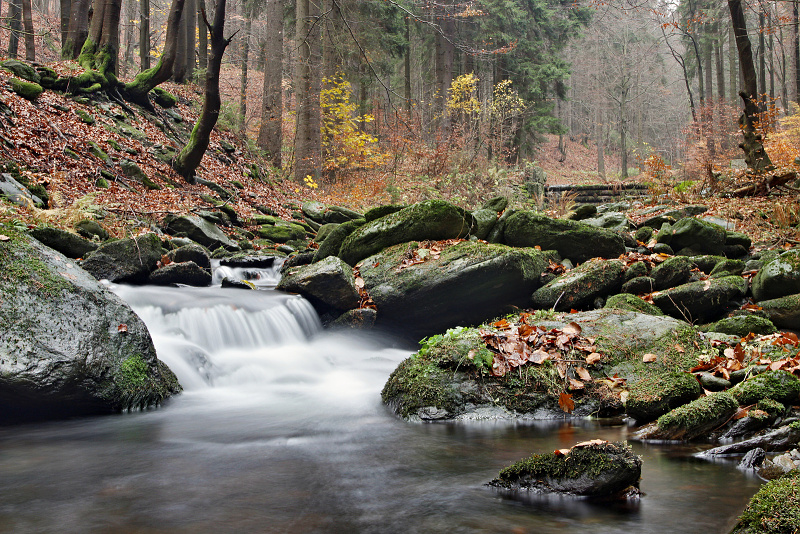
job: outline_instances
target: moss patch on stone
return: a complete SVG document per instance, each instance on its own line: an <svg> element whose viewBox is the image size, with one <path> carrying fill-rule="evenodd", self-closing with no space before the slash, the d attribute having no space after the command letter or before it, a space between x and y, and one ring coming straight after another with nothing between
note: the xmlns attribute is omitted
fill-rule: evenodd
<svg viewBox="0 0 800 534"><path fill-rule="evenodd" d="M800 393L800 380L790 373L782 370L777 370L766 372L752 377L734 386L730 391L740 405L744 406L754 404L764 399L771 399L784 404L791 404L796 402Z"/></svg>
<svg viewBox="0 0 800 534"><path fill-rule="evenodd" d="M716 393L702 397L690 403L677 408L658 418L657 427L660 433L667 435L667 439L684 439L689 440L704 434L708 431L723 423L737 411L738 404L734 397L728 392L716 392Z"/></svg>
<svg viewBox="0 0 800 534"><path fill-rule="evenodd" d="M605 308L635 311L657 316L664 316L660 309L635 295L627 293L620 293L611 296L606 300Z"/></svg>
<svg viewBox="0 0 800 534"><path fill-rule="evenodd" d="M767 483L755 494L746 508L739 518L737 525L732 529L732 534L794 534L800 531L800 471L795 470L782 477Z"/></svg>

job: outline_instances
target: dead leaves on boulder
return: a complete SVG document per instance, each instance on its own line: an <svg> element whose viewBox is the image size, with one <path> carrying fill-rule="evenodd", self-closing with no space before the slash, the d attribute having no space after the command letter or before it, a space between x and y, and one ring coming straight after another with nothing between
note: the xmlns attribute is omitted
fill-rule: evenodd
<svg viewBox="0 0 800 534"><path fill-rule="evenodd" d="M700 362L690 372L708 372L729 381L731 373L745 368L751 365L765 365L770 370L784 370L800 377L800 340L797 335L791 332L781 332L772 334L757 336L751 333L734 345L723 341L716 340L711 343L713 347L722 349L721 355ZM775 355L782 355L782 358L776 358Z"/></svg>

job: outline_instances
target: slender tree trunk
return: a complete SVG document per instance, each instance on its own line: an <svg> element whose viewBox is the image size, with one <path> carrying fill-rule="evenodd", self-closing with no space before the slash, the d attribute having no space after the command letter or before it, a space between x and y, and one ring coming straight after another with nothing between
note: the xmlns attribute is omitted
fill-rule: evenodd
<svg viewBox="0 0 800 534"><path fill-rule="evenodd" d="M257 143L260 148L266 152L273 165L279 168L282 163L282 121L283 107L282 88L283 66L283 0L268 0L265 13L267 26L266 30L264 79L261 115L261 122Z"/></svg>
<svg viewBox="0 0 800 534"><path fill-rule="evenodd" d="M792 54L794 59L795 87L795 98L798 104L800 104L800 28L800 0L794 0L793 3L792 27L793 35Z"/></svg>
<svg viewBox="0 0 800 534"><path fill-rule="evenodd" d="M185 59L186 63L185 67L186 71L185 74L186 80L191 80L196 69L196 42L197 20L194 14L197 12L196 0L185 0L186 4L184 10L185 15L184 19L186 36L185 40L186 46L186 50Z"/></svg>
<svg viewBox="0 0 800 534"><path fill-rule="evenodd" d="M737 95L740 77L740 70L738 67L738 56L735 35L732 25L729 29L729 59L730 101L734 104L737 100Z"/></svg>
<svg viewBox="0 0 800 534"><path fill-rule="evenodd" d="M761 134L757 133L755 124L758 119L759 110L757 103L758 81L752 54L751 44L747 34L747 27L741 0L728 0L728 4L735 36L744 83L744 89L740 94L744 102L744 111L739 121L743 134L744 141L740 146L745 153L745 160L749 168L757 172L766 172L772 170L773 166L763 147L763 140Z"/></svg>
<svg viewBox="0 0 800 534"><path fill-rule="evenodd" d="M180 15L180 20L176 40L176 53L172 70L172 79L177 83L184 83L186 80L187 72L186 72L188 61L187 57L188 49L187 37L188 33L186 28L187 24L186 18L195 16L189 13L189 3L185 0L185 5Z"/></svg>
<svg viewBox="0 0 800 534"><path fill-rule="evenodd" d="M245 15L245 19L244 34L242 38L242 62L240 80L240 90L239 115L241 136L246 137L247 94L248 74L251 32L254 7L254 3L252 0L244 5Z"/></svg>
<svg viewBox="0 0 800 534"><path fill-rule="evenodd" d="M758 48L757 52L758 64L758 99L760 102L760 106L763 110L763 100L764 96L767 92L766 79L765 44L765 16L763 10L760 10L758 18L759 29L758 36Z"/></svg>
<svg viewBox="0 0 800 534"><path fill-rule="evenodd" d="M140 0L140 29L139 44L140 66L140 71L147 71L150 67L150 0Z"/></svg>
<svg viewBox="0 0 800 534"><path fill-rule="evenodd" d="M455 49L451 40L454 33L455 25L451 19L447 18L441 22L441 33L435 33L435 75L436 81L435 112L438 117L438 133L443 140L450 136L450 124L449 115L446 105L448 95L452 82L453 63L455 55Z"/></svg>
<svg viewBox="0 0 800 534"><path fill-rule="evenodd" d="M208 30L203 19L203 12L205 9L205 0L196 0L197 4L197 13L196 13L198 32L198 65L200 69L206 69L208 64Z"/></svg>
<svg viewBox="0 0 800 534"><path fill-rule="evenodd" d="M715 156L716 152L716 147L714 133L714 117L713 112L714 104L712 54L713 42L708 42L706 46L704 55L705 69L706 105L704 109L705 121L704 125L709 157L712 161Z"/></svg>
<svg viewBox="0 0 800 534"><path fill-rule="evenodd" d="M25 35L24 39L25 47L25 56L27 61L35 61L35 37L33 25L31 0L22 0L22 18Z"/></svg>
<svg viewBox="0 0 800 534"><path fill-rule="evenodd" d="M726 100L725 76L722 55L722 42L723 40L720 34L717 40L714 47L717 78L717 98L720 104Z"/></svg>
<svg viewBox="0 0 800 534"><path fill-rule="evenodd" d="M189 141L176 158L173 166L178 173L190 182L194 182L194 174L209 144L211 132L216 124L221 104L219 85L220 72L223 53L231 40L224 38L224 24L226 4L226 0L216 0L215 8L214 21L210 28L210 37L211 47L206 74L204 92L205 96L202 110L197 122L194 127Z"/></svg>
<svg viewBox="0 0 800 534"><path fill-rule="evenodd" d="M163 52L156 66L141 73L130 83L125 86L124 91L125 97L129 100L151 110L151 106L148 97L149 92L162 83L168 80L172 74L177 55L178 43L178 38L181 31L181 16L185 9L185 0L173 0L170 9L167 21L167 27L164 48Z"/></svg>
<svg viewBox="0 0 800 534"><path fill-rule="evenodd" d="M18 54L19 40L21 34L22 24L22 0L9 0L8 14L10 34L8 48L8 56L11 58L17 58Z"/></svg>
<svg viewBox="0 0 800 534"><path fill-rule="evenodd" d="M73 59L63 57L63 52L65 45L66 45L70 22L70 17L72 1L70 0L60 0L60 30L62 50L62 59Z"/></svg>
<svg viewBox="0 0 800 534"><path fill-rule="evenodd" d="M404 57L404 89L405 109L407 117L411 116L412 101L411 90L412 92L411 73L411 42L410 35L411 17L406 15L405 20L405 35L406 49Z"/></svg>
<svg viewBox="0 0 800 534"><path fill-rule="evenodd" d="M320 178L321 148L319 102L319 70L320 29L318 24L314 24L318 9L315 0L296 0L296 39L298 51L296 75L296 123L295 146L295 179L301 184L308 175L315 180Z"/></svg>

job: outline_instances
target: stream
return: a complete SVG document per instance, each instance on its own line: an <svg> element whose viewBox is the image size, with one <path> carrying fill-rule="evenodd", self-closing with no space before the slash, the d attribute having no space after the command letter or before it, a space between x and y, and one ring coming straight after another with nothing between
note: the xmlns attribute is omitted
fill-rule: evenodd
<svg viewBox="0 0 800 534"><path fill-rule="evenodd" d="M642 499L620 504L595 504L572 498L503 494L484 485L503 467L534 452L547 452L589 439L625 440L629 430L623 424L593 420L529 422L494 421L415 425L398 419L380 402L380 391L390 373L412 350L394 339L374 334L324 332L312 307L304 299L272 291L277 272L235 272L231 269L224 275L255 280L263 290L132 287L111 286L147 322L160 357L174 370L186 391L158 408L134 413L0 428L0 532L17 533L500 533L727 533L761 481L736 469L735 463L707 463L690 458L697 446L632 444L643 460Z"/></svg>

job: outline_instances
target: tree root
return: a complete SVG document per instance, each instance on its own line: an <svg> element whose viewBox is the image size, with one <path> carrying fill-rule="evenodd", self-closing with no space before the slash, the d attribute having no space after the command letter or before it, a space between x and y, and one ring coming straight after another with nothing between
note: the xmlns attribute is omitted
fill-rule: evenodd
<svg viewBox="0 0 800 534"><path fill-rule="evenodd" d="M773 188L783 186L798 178L797 172L792 171L781 174L774 174L766 176L757 181L734 190L731 194L734 197L760 196L769 194Z"/></svg>

